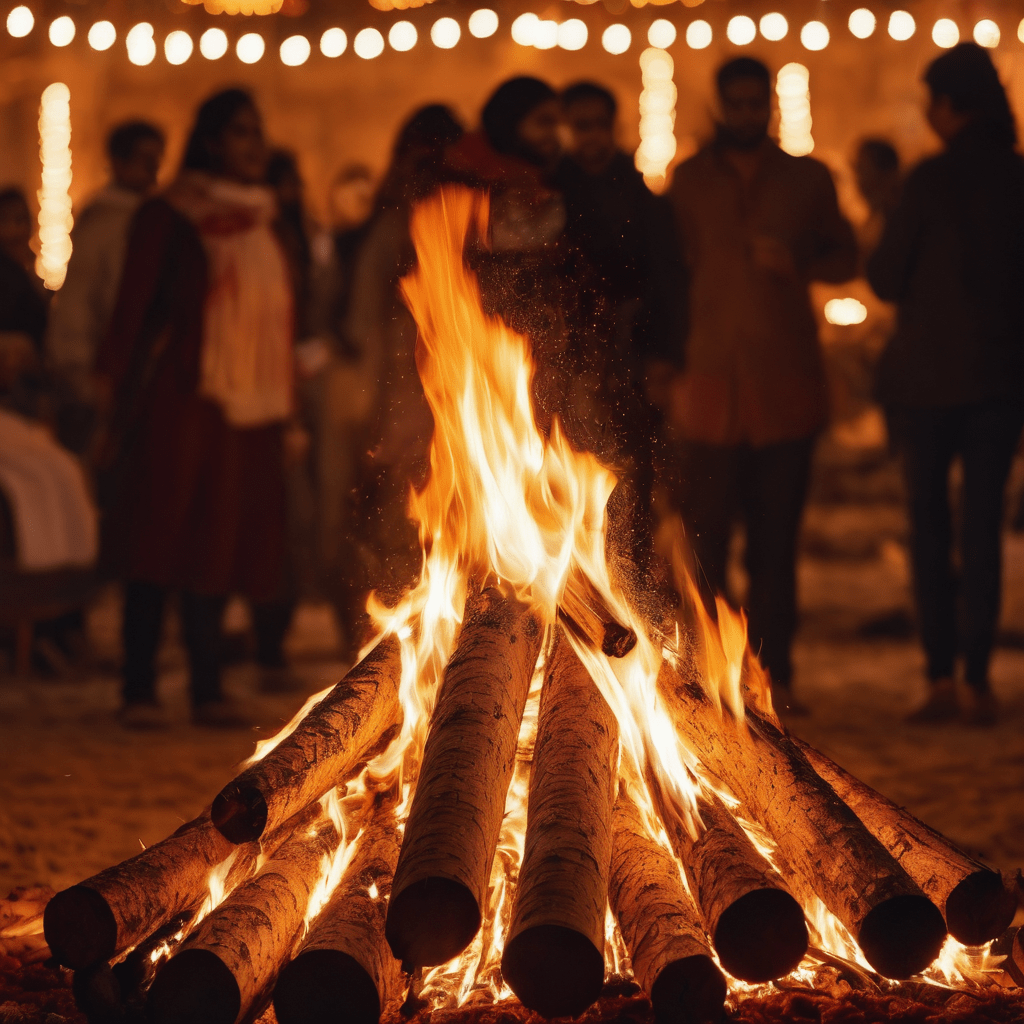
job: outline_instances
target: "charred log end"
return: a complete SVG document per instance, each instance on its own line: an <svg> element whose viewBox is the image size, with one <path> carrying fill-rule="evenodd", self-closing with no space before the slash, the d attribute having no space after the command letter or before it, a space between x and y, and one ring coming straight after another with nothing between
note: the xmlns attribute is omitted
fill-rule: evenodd
<svg viewBox="0 0 1024 1024"><path fill-rule="evenodd" d="M186 949L171 958L157 975L149 991L146 1007L147 1024L181 1024L186 1021L190 1024L234 1024L241 1007L241 995L236 980L226 965L211 951L200 949Z"/></svg>
<svg viewBox="0 0 1024 1024"><path fill-rule="evenodd" d="M783 977L799 964L807 950L808 934L803 912L797 901L788 893L779 889L765 888L749 891L729 906L721 915L714 934L714 946L722 965L732 976L751 983L763 983Z"/></svg>
<svg viewBox="0 0 1024 1024"><path fill-rule="evenodd" d="M231 843L238 845L258 839L262 835L267 823L268 815L268 805L262 792L253 786L238 786L236 781L228 784L214 800L211 810L211 820L220 833Z"/></svg>
<svg viewBox="0 0 1024 1024"><path fill-rule="evenodd" d="M618 658L623 658L633 650L637 643L637 634L630 628L626 627L615 621L605 623L602 644L602 651L607 657Z"/></svg>
<svg viewBox="0 0 1024 1024"><path fill-rule="evenodd" d="M502 959L502 975L524 1006L547 1018L579 1016L601 996L604 973L603 955L586 936L572 929L557 925L539 925L520 932L506 945Z"/></svg>
<svg viewBox="0 0 1024 1024"><path fill-rule="evenodd" d="M1016 893L1005 885L1000 874L994 871L979 871L965 877L951 892L946 901L945 914L948 930L956 940L967 946L980 946L1001 935L1008 929L1015 915L1018 901Z"/></svg>
<svg viewBox="0 0 1024 1024"><path fill-rule="evenodd" d="M659 973L650 994L656 1024L702 1024L709 1021L718 1021L722 1018L727 992L727 984L723 973L709 956L698 954L671 962Z"/></svg>
<svg viewBox="0 0 1024 1024"><path fill-rule="evenodd" d="M95 966L75 971L72 983L72 989L76 1006L86 1017L90 1024L116 1024L122 1020L124 1012L122 991L119 981L108 963L102 962Z"/></svg>
<svg viewBox="0 0 1024 1024"><path fill-rule="evenodd" d="M452 879L441 877L427 877L412 883L390 899L385 927L385 936L396 959L420 967L433 966L445 963L457 955L469 945L481 926L481 913L475 898L467 887Z"/></svg>
<svg viewBox="0 0 1024 1024"><path fill-rule="evenodd" d="M279 1024L377 1024L381 1011L380 998L372 979L354 958L343 952L321 948L301 954L284 968L274 990L273 1000L274 1010Z"/></svg>
<svg viewBox="0 0 1024 1024"><path fill-rule="evenodd" d="M86 886L76 885L55 895L44 909L44 935L53 956L60 964L77 970L93 966L112 959L116 952L117 936L117 924L113 911L100 893Z"/></svg>
<svg viewBox="0 0 1024 1024"><path fill-rule="evenodd" d="M938 956L946 937L946 926L941 914L932 902L922 895L907 895L897 896L879 903L866 916L856 939L866 959L879 974L895 980L904 980L925 969Z"/></svg>

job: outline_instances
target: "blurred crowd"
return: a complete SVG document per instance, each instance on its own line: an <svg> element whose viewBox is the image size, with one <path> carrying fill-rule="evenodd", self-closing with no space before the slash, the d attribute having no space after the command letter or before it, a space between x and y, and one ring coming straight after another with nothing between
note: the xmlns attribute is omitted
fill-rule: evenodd
<svg viewBox="0 0 1024 1024"><path fill-rule="evenodd" d="M617 142L617 99L602 85L581 81L559 92L535 77L512 78L492 93L471 131L443 104L417 109L400 129L384 175L356 163L341 169L330 188L328 225L309 214L298 154L269 146L254 97L236 88L213 95L198 110L179 170L158 190L165 136L143 120L118 126L108 138L110 182L77 214L65 284L50 294L35 275L30 208L19 188L0 190L0 567L0 629L27 612L2 606L24 578L37 581L32 643L74 660L82 646L81 603L62 596L75 576L122 585L123 724L141 729L166 725L156 687L156 655L169 602L175 601L188 658L194 721L207 726L239 726L246 715L222 693L224 607L232 596L247 601L265 687L291 685L282 645L300 600L329 600L349 659L367 638L366 593L396 598L420 567L416 531L406 518L407 494L425 480L432 423L416 370L416 329L398 288L415 259L408 228L412 206L447 182L487 191L492 208L488 240L467 250L488 311L531 339L537 368L533 399L542 430L558 416L571 442L613 466L623 481L610 509L617 540L655 588L665 584L654 539L659 517L679 513L709 615L727 588L733 527L744 524L749 632L784 713L804 710L792 692L791 647L797 624L796 551L816 442L829 420L830 389L810 284L862 280L897 311L891 328L863 359L904 469L919 632L927 660L929 696L914 721L944 721L961 715L954 683L960 658L976 724L996 721L988 671L1000 602L1000 531L1007 478L1024 422L1024 177L1011 108L986 50L963 43L929 66L927 116L942 150L905 174L886 139L864 140L852 165L870 216L856 233L841 211L830 171L817 159L787 155L770 136L772 92L768 67L744 56L718 69L716 135L675 169L667 194L655 195ZM948 483L954 460L962 465L961 509L954 516Z"/></svg>

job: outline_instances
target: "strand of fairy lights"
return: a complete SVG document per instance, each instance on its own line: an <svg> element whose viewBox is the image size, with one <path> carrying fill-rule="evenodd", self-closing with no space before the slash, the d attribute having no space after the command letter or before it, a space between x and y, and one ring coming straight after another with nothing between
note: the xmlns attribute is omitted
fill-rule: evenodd
<svg viewBox="0 0 1024 1024"><path fill-rule="evenodd" d="M811 132L812 122L809 89L809 71L804 65L794 62L786 65L778 71L776 82L776 91L780 116L779 135L779 144L784 151L795 156L807 155L813 151L814 144Z"/></svg>
<svg viewBox="0 0 1024 1024"><path fill-rule="evenodd" d="M673 81L674 63L666 48L674 42L675 28L667 20L659 19L651 28L648 39L653 44L642 52L639 60L643 87L639 100L640 119L639 124L640 143L635 155L635 165L652 191L663 191L669 165L676 154L677 144L674 133L677 90Z"/></svg>
<svg viewBox="0 0 1024 1024"><path fill-rule="evenodd" d="M73 224L71 199L69 193L72 178L71 151L70 91L64 83L53 83L45 89L41 98L39 122L40 154L42 167L38 217L40 250L35 269L47 289L57 290L63 283L72 248L70 233Z"/></svg>

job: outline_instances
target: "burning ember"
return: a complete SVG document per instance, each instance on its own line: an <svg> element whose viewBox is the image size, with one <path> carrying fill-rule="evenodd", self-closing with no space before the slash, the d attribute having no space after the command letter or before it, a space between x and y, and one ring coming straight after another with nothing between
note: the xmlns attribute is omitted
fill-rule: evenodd
<svg viewBox="0 0 1024 1024"><path fill-rule="evenodd" d="M812 988L820 971L837 968L886 984L914 976L937 985L981 986L996 963L987 946L1008 929L1018 901L1000 877L786 732L772 711L768 682L746 643L745 622L721 601L716 622L706 615L677 553L690 627L640 601L631 567L609 551L607 505L617 478L592 455L573 451L556 419L546 434L538 428L531 398L534 369L529 342L483 311L478 281L465 263L466 246L487 245L487 201L466 189L448 189L416 208L411 227L419 265L402 286L420 330L418 365L435 424L428 483L409 500L424 551L419 581L393 608L370 600L379 636L343 681L312 700L280 734L264 744L204 814L149 850L55 896L46 910L46 937L57 961L76 969L76 991L90 1015L138 1010L154 1022L250 1020L272 999L280 1024L343 1018L370 1024L405 998L409 1010L517 1000L546 1017L579 1015L599 998L607 975L632 976L666 1022L716 1019L726 1003L779 978Z"/></svg>

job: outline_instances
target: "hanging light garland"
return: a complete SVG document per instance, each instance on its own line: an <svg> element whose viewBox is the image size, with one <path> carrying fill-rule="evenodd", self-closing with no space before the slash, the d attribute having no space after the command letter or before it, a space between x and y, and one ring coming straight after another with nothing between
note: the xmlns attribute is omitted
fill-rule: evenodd
<svg viewBox="0 0 1024 1024"><path fill-rule="evenodd" d="M69 192L72 178L71 149L70 92L66 84L58 82L50 85L42 92L38 125L40 142L41 186L38 192L40 252L36 264L36 271L47 289L56 290L63 284L72 248L70 233L73 225L72 204Z"/></svg>

